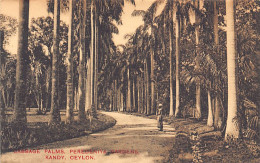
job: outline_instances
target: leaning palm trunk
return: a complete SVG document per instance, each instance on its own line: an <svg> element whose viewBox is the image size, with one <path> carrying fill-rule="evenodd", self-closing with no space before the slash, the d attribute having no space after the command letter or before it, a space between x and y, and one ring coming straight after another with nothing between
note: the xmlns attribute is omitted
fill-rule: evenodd
<svg viewBox="0 0 260 163"><path fill-rule="evenodd" d="M179 16L176 12L176 30L175 28L176 32L176 102L175 117L179 117L180 115L180 86L179 79L180 81L179 77L180 73L179 70L180 64L179 66L180 58L180 46L179 48L180 40L180 21Z"/></svg>
<svg viewBox="0 0 260 163"><path fill-rule="evenodd" d="M28 29L29 9L29 0L20 0L19 3L19 16L18 37L18 44L17 53L16 74L16 80L15 97L14 108L13 121L18 123L16 124L24 124L27 122L26 115L26 92L27 69L27 65L29 61L28 50Z"/></svg>
<svg viewBox="0 0 260 163"><path fill-rule="evenodd" d="M73 78L73 41L73 16L74 0L70 0L69 9L70 10L69 13L70 19L69 24L68 41L68 53L67 74L67 96L66 113L66 121L67 123L71 123L73 120L73 113L74 101Z"/></svg>
<svg viewBox="0 0 260 163"><path fill-rule="evenodd" d="M236 69L236 58L237 60L236 52L235 21L235 0L227 0L226 3L226 7L227 27L227 59L228 89L228 109L227 124L226 128L225 139L232 138L236 139L240 137L240 127L238 118L237 99L237 90Z"/></svg>
<svg viewBox="0 0 260 163"><path fill-rule="evenodd" d="M81 44L80 54L79 61L79 79L78 84L79 102L79 106L78 119L79 121L83 121L86 120L85 109L85 83L84 85L85 79L85 67L86 49L86 38L85 40L86 34L86 0L83 0L83 18L82 23L80 40Z"/></svg>
<svg viewBox="0 0 260 163"><path fill-rule="evenodd" d="M53 48L52 67L52 82L51 101L51 111L49 124L54 123L56 123L60 121L59 101L58 99L59 95L59 80L58 82L59 74L59 39L60 13L60 2L59 0L55 0L54 3L54 23L53 42Z"/></svg>

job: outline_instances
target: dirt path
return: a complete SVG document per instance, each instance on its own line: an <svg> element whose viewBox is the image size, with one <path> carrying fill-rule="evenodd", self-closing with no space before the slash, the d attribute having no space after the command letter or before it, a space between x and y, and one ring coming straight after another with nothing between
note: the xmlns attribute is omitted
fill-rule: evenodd
<svg viewBox="0 0 260 163"><path fill-rule="evenodd" d="M164 162L168 155L173 143L173 138L175 134L174 129L168 125L164 124L164 131L158 131L156 120L113 112L103 112L103 113L113 117L117 120L117 124L113 127L102 132L92 134L88 136L52 143L45 145L39 146L35 149L39 149L39 153L17 153L11 152L2 155L1 161L4 162L35 162L33 163L42 162L102 162L100 163L109 162L122 162L127 163L138 162L142 163L149 162Z"/></svg>

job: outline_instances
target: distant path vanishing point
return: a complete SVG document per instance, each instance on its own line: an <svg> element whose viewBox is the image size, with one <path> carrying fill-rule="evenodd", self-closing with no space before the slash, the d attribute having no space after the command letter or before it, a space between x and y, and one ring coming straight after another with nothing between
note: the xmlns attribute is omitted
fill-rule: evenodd
<svg viewBox="0 0 260 163"><path fill-rule="evenodd" d="M47 144L36 147L35 149L40 149L37 151L30 151L35 153L16 153L12 152L6 153L1 156L1 162L24 162L28 163L51 162L75 162L79 163L84 162L94 162L107 163L111 162L113 163L118 162L131 163L138 162L142 163L157 162L165 162L169 154L169 150L172 148L173 142L173 138L175 135L175 131L171 126L164 124L164 131L158 131L156 120L115 112L101 112L116 119L117 122L115 126L104 131L77 138Z"/></svg>

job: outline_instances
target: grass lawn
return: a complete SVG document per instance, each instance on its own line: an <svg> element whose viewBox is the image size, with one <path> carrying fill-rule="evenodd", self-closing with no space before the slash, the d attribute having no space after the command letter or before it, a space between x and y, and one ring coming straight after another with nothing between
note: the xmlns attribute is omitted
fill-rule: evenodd
<svg viewBox="0 0 260 163"><path fill-rule="evenodd" d="M61 110L61 123L56 125L48 125L49 116L50 116L49 112L45 115L37 115L37 108L32 108L27 111L27 126L21 126L13 125L9 123L3 123L1 126L1 153L6 152L24 148L32 147L56 141L60 141L90 134L91 133L101 131L113 126L117 122L113 118L103 114L99 113L97 114L97 118L94 118L90 121L87 117L85 122L81 123L77 122L77 112L74 113L74 122L70 124L65 124L65 110ZM11 117L11 112L7 110L7 118L9 122Z"/></svg>

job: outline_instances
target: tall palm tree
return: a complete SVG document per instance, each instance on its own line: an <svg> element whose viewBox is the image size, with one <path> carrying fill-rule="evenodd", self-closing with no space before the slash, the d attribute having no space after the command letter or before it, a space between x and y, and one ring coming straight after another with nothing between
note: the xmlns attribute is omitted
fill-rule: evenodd
<svg viewBox="0 0 260 163"><path fill-rule="evenodd" d="M170 107L169 116L173 116L174 114L174 88L173 90L174 86L172 85L174 85L173 76L174 78L173 69L174 64L173 61L173 48L174 44L173 39L173 20L172 22L173 16L173 10L169 10L170 16L169 14L170 19L169 36L169 52L170 68ZM172 5L172 1L167 1L170 2L169 5ZM164 48L165 50L165 47Z"/></svg>
<svg viewBox="0 0 260 163"><path fill-rule="evenodd" d="M87 110L91 111L92 101L92 96L91 92L92 86L91 88L92 78L92 64L93 64L91 59L93 55L94 51L94 23L94 1L91 1L90 18L91 24L89 25L91 25L90 29L91 27L90 48L89 57L87 59L87 72L86 89L86 95L85 106L85 110Z"/></svg>
<svg viewBox="0 0 260 163"><path fill-rule="evenodd" d="M95 12L96 5L95 7L95 0L92 0L91 3L91 19L90 17L91 25L91 32L90 49L90 55L88 59L87 79L86 94L86 109L91 111L93 114L95 111L93 107L92 108L93 102L93 98L94 98L93 94L94 88L93 81L94 81L93 77L94 71L94 60L96 44L95 38L95 22L96 24L95 14L96 10Z"/></svg>
<svg viewBox="0 0 260 163"><path fill-rule="evenodd" d="M60 19L60 1L58 0L54 0L54 23L53 42L53 47L52 66L52 81L51 100L51 112L50 117L49 124L58 122L62 119L60 117L59 104L59 99L58 101L59 93L59 83L58 79L59 75L59 37Z"/></svg>
<svg viewBox="0 0 260 163"><path fill-rule="evenodd" d="M236 65L237 58L236 51L236 44L235 17L235 9L236 5L235 4L236 0L227 0L226 3L226 8L227 28L227 64L228 84L228 108L227 123L225 137L225 141L229 138L233 138L235 139L240 138L240 127L238 118L237 97L237 83L236 74L237 70Z"/></svg>
<svg viewBox="0 0 260 163"><path fill-rule="evenodd" d="M200 37L199 24L199 17L198 12L195 12L195 27L196 43L196 58L197 58L195 62L196 62L195 69L199 70L200 66L200 62L199 60L200 56L199 47L200 38L198 37ZM201 117L201 95L200 80L197 80L196 83L196 112L195 117L198 119L202 118ZM194 5L198 10L200 9L200 5L201 1L200 0L196 0L194 1L195 5Z"/></svg>
<svg viewBox="0 0 260 163"><path fill-rule="evenodd" d="M87 2L88 1L84 0L82 2L82 15L83 17L81 23L80 42L79 67L79 74L78 89L79 107L78 119L79 121L83 121L86 119L85 114L85 94L86 96L85 89L85 73L86 47L86 16L87 6Z"/></svg>
<svg viewBox="0 0 260 163"><path fill-rule="evenodd" d="M217 48L219 44L218 27L218 16L217 5L217 1L215 0L212 3L211 1L211 5L213 5L213 27L214 39L214 43ZM214 105L212 103L211 90L209 89L212 89L212 85L210 82L209 88L207 92L208 96L208 112L207 125L209 126L213 126L214 124L214 119L217 117L213 118L213 107ZM216 113L217 110L218 109L214 109ZM218 98L215 98L215 100L218 100ZM218 47L217 50L218 52ZM216 122L215 124L217 124Z"/></svg>
<svg viewBox="0 0 260 163"><path fill-rule="evenodd" d="M220 102L221 104L219 92L217 92L215 96L213 101L215 102L213 110L214 110L214 122L213 124L215 129L221 129L223 121L221 115L221 113ZM214 41L215 45L217 49L216 49L218 56L219 54L219 37L218 30L219 32L218 25L218 18L217 1L213 1L213 19ZM219 77L218 76L215 80L215 84L213 84L217 87L220 83ZM217 64L218 68L220 67Z"/></svg>
<svg viewBox="0 0 260 163"><path fill-rule="evenodd" d="M130 73L130 65L129 60L128 58L127 65L127 89L126 104L126 111L131 112L132 105L131 104L131 88Z"/></svg>
<svg viewBox="0 0 260 163"><path fill-rule="evenodd" d="M98 108L98 103L97 99L98 93L98 64L99 46L99 13L100 15L98 6L100 5L96 4L95 7L95 17L94 21L95 21L94 25L95 31L94 35L95 39L95 49L93 59L93 91L92 99L93 103L93 116L96 117L96 113Z"/></svg>
<svg viewBox="0 0 260 163"><path fill-rule="evenodd" d="M176 104L175 113L175 117L179 117L180 115L180 84L180 10L179 12L180 7L177 3L176 17L175 26L175 33L176 41L175 45L176 47L175 51L176 59Z"/></svg>
<svg viewBox="0 0 260 163"><path fill-rule="evenodd" d="M66 121L67 123L71 123L73 120L73 116L74 98L74 92L73 85L74 87L73 78L73 34L73 16L74 10L73 12L75 1L76 0L70 0L69 3L69 18L70 16L69 24L68 43L68 53L67 58L68 56L67 69L67 96L66 117Z"/></svg>
<svg viewBox="0 0 260 163"><path fill-rule="evenodd" d="M18 37L18 42L17 55L16 76L15 100L14 104L14 108L13 121L20 125L25 123L27 122L26 115L26 94L27 66L29 62L28 49L28 31L29 11L29 0L20 0L19 3L19 16Z"/></svg>

